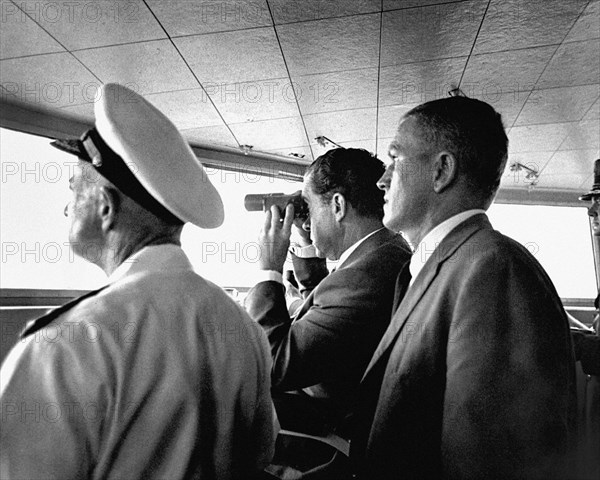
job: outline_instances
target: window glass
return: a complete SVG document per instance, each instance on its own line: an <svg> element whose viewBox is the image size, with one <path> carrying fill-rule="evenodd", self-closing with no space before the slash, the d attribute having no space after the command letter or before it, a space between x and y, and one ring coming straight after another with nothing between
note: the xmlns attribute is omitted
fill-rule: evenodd
<svg viewBox="0 0 600 480"><path fill-rule="evenodd" d="M97 288L105 283L106 277L98 267L74 255L68 245L69 220L63 214L64 208L70 200L68 182L76 162L75 158L50 146L48 139L0 128L0 156L2 176L0 194L2 265L0 272L0 287L5 288L61 289L86 289ZM204 230L186 224L182 236L182 244L196 271L206 278L222 286L248 287L253 284L252 273L257 270L258 248L256 240L264 216L259 212L246 212L243 200L246 193L291 192L301 189L301 183L246 173L207 169L210 178L221 194L224 202L226 219L220 229Z"/></svg>
<svg viewBox="0 0 600 480"><path fill-rule="evenodd" d="M493 226L502 233L520 242L530 251L546 270L562 298L595 298L597 294L590 228L586 209L582 201L582 208L570 207L536 206L505 204L494 204L487 213Z"/></svg>

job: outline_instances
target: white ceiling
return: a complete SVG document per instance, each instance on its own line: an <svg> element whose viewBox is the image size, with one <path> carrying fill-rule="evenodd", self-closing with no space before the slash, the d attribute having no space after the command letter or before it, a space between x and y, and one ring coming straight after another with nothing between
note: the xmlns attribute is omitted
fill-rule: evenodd
<svg viewBox="0 0 600 480"><path fill-rule="evenodd" d="M600 155L600 0L303 0L192 1L138 0L71 2L1 0L0 81L3 95L57 109L92 120L94 95L101 82L120 82L138 90L174 121L189 140L199 144L229 146L252 145L253 151L301 155L308 162L330 148L319 145L314 138L324 136L339 144L366 148L384 156L401 114L418 103L447 95L449 89L459 86L465 94L488 101L502 113L510 135L510 162L519 162L541 172L536 190L563 189L579 192L591 187L593 163ZM524 174L507 169L502 188L529 189Z"/></svg>

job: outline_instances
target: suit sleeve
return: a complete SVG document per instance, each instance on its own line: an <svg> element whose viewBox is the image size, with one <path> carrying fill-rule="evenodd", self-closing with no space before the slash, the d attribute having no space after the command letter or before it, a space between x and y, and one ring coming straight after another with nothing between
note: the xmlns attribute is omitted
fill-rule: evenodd
<svg viewBox="0 0 600 480"><path fill-rule="evenodd" d="M295 277L299 285L299 289L303 297L306 298L329 273L325 259L316 257L314 258L300 258L293 254L291 254Z"/></svg>
<svg viewBox="0 0 600 480"><path fill-rule="evenodd" d="M99 448L99 434L106 405L106 390L102 388L94 371L84 371L76 343L70 344L69 339L62 336L53 337L52 329L46 329L44 335L30 335L13 349L4 363L1 370L2 384L1 394L2 414L0 432L1 479L46 478L74 479L88 477Z"/></svg>
<svg viewBox="0 0 600 480"><path fill-rule="evenodd" d="M575 347L576 359L581 362L581 365L584 372L589 375L600 375L600 337L592 334L579 332L572 332Z"/></svg>
<svg viewBox="0 0 600 480"><path fill-rule="evenodd" d="M571 419L573 357L567 320L551 282L539 266L526 257L516 260L507 259L508 255L499 252L470 263L464 277L464 283L453 287L456 298L454 310L448 313L449 328L447 349L446 386L443 406L442 461L449 478L485 478L492 472L495 478L560 478L559 467L568 444Z"/></svg>
<svg viewBox="0 0 600 480"><path fill-rule="evenodd" d="M387 280L387 285L371 271L352 268L342 268L329 275L312 294L310 309L300 311L301 317L292 323L285 307L283 288L274 282L261 282L247 296L246 305L251 317L258 321L267 332L274 364L272 377L273 387L281 391L297 389L355 374L357 383L389 321L393 281ZM388 294L383 289L390 289ZM381 300L389 297L388 301Z"/></svg>

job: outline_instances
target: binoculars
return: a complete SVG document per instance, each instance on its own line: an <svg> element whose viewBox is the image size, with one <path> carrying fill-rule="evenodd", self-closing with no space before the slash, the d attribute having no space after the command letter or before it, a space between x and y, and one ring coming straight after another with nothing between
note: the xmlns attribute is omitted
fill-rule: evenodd
<svg viewBox="0 0 600 480"><path fill-rule="evenodd" d="M290 195L286 195L282 193L260 194L249 194L245 196L244 204L247 211L266 211L270 209L272 205L277 206L282 214L288 204L293 204L294 208L294 218L304 221L308 218L308 206L301 196L301 191L298 191Z"/></svg>

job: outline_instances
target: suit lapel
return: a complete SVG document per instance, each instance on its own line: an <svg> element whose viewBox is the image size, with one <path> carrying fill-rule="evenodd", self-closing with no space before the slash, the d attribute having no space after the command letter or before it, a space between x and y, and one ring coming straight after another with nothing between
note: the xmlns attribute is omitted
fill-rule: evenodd
<svg viewBox="0 0 600 480"><path fill-rule="evenodd" d="M357 247L341 266L334 268L325 279L321 282L326 281L329 276L342 269L352 266L352 264L363 256L367 252L371 251L381 245L396 240L399 235L392 232L385 228L384 228L379 231L368 238ZM295 316L294 321L300 319L313 305L315 292L319 289L321 284L319 284L306 298Z"/></svg>
<svg viewBox="0 0 600 480"><path fill-rule="evenodd" d="M378 362L384 355L394 342L414 309L437 275L442 264L477 231L483 228L492 228L486 216L481 213L468 219L459 225L446 236L427 261L420 273L408 289L397 310L393 315L392 320L377 348L363 376L363 380Z"/></svg>

